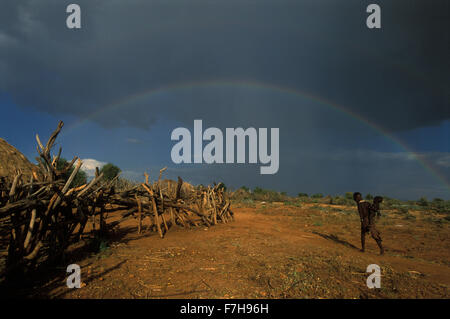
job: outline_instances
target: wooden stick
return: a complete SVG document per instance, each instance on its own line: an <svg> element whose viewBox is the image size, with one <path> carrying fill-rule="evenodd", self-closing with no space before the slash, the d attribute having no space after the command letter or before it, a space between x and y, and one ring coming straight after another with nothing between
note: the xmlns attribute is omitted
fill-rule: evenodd
<svg viewBox="0 0 450 319"><path fill-rule="evenodd" d="M154 197L154 194L152 190L144 184L141 185L147 190L147 191L150 195L153 209L155 221L157 228L159 234L162 239L164 236L162 232L161 227L159 220L158 212L156 204Z"/></svg>
<svg viewBox="0 0 450 319"><path fill-rule="evenodd" d="M181 214L176 213L176 215L183 225L184 227L188 227L187 226L182 216L181 215Z"/></svg>
<svg viewBox="0 0 450 319"><path fill-rule="evenodd" d="M166 167L165 167L161 169L159 174L158 183L160 187L160 182L162 175L162 173L168 168Z"/></svg>
<svg viewBox="0 0 450 319"><path fill-rule="evenodd" d="M13 183L9 193L9 196L10 198L8 202L11 202L12 197L14 196L16 192L16 188L19 180L22 175L21 173L18 173L15 177L13 181Z"/></svg>
<svg viewBox="0 0 450 319"><path fill-rule="evenodd" d="M180 199L181 197L181 190L183 182L183 180L178 175L178 182L176 192L176 200Z"/></svg>
<svg viewBox="0 0 450 319"><path fill-rule="evenodd" d="M213 224L216 225L217 223L217 209L213 194L212 193L211 191L210 196L211 200L213 204Z"/></svg>
<svg viewBox="0 0 450 319"><path fill-rule="evenodd" d="M30 260L34 259L37 255L40 249L43 245L42 241L39 241L37 245L35 247L31 254L28 255L24 257L24 259L29 260Z"/></svg>
<svg viewBox="0 0 450 319"><path fill-rule="evenodd" d="M165 219L164 214L161 214L161 215L163 222L166 232L169 230L168 226Z"/></svg>
<svg viewBox="0 0 450 319"><path fill-rule="evenodd" d="M138 222L139 220L138 227L138 234L142 233L141 232L142 222L142 207L140 199L139 199L136 194L135 197L138 207Z"/></svg>
<svg viewBox="0 0 450 319"><path fill-rule="evenodd" d="M89 189L103 177L103 171L99 176L93 179L88 185L88 186L83 189L77 196L77 198L79 198L83 196Z"/></svg>
<svg viewBox="0 0 450 319"><path fill-rule="evenodd" d="M169 208L171 220L172 225L173 225L177 224L175 222L175 218L173 210L173 208Z"/></svg>
<svg viewBox="0 0 450 319"><path fill-rule="evenodd" d="M25 250L28 246L30 241L34 226L36 218L36 209L34 209L33 208L32 213L29 226L28 228L28 232L24 243L24 248Z"/></svg>

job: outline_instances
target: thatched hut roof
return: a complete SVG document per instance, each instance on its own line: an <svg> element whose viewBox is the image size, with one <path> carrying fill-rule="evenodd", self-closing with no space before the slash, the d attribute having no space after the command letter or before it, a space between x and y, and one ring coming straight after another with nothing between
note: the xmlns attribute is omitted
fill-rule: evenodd
<svg viewBox="0 0 450 319"><path fill-rule="evenodd" d="M3 177L8 181L12 181L16 175L19 170L22 173L24 180L27 181L31 178L33 170L37 172L39 168L35 165L34 165L19 151L14 147L6 142L4 139L0 138L0 178Z"/></svg>

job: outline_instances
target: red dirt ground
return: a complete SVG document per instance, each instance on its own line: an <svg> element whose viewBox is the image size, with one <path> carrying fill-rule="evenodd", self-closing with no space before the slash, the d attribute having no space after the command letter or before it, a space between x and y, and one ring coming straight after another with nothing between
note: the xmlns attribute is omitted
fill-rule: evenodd
<svg viewBox="0 0 450 319"><path fill-rule="evenodd" d="M50 298L268 298L449 298L450 271L449 246L449 225L429 222L419 216L413 221L394 213L385 213L379 224L386 248L386 254L379 257L376 243L368 236L366 241L367 253L360 253L358 216L354 208L305 205L300 207L271 204L234 208L235 221L228 224L222 224L209 228L204 227L192 229L171 228L164 239L159 238L156 233L148 232L137 235L137 221L131 220L121 224L110 247L100 253L83 258L76 262L82 267L82 289L68 289L65 284L65 274L36 289ZM366 267L371 264L378 264L382 270L381 289L369 290L366 285Z"/></svg>

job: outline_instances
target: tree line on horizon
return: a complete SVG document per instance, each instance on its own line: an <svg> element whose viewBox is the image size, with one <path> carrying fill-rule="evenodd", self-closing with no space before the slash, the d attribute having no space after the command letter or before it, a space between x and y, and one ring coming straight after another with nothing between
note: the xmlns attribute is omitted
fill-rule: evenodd
<svg viewBox="0 0 450 319"><path fill-rule="evenodd" d="M249 187L243 186L236 191L241 194L237 197L254 200L273 201L284 201L297 200L301 202L324 203L334 205L343 205L347 206L354 205L353 192L347 192L342 195L335 196L331 195L324 196L322 193L315 193L310 195L307 193L302 192L298 193L296 197L292 196L288 196L286 192L281 192L264 189L260 187L255 187L252 191ZM422 197L417 200L411 200L403 201L383 195L384 201L383 203L385 207L399 207L404 206L415 207L418 209L425 209L429 208L435 210L445 212L450 212L450 200L446 200L439 198L435 198L429 201L426 197ZM375 197L370 193L365 196L365 199L371 201Z"/></svg>

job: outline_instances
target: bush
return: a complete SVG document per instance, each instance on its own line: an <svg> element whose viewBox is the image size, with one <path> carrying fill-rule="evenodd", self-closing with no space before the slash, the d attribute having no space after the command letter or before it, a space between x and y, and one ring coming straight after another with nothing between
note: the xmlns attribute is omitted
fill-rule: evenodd
<svg viewBox="0 0 450 319"><path fill-rule="evenodd" d="M347 206L351 206L355 204L355 203L352 198L351 200L343 197L338 196L333 199L333 203L334 205Z"/></svg>
<svg viewBox="0 0 450 319"><path fill-rule="evenodd" d="M287 206L302 207L302 203L299 201L295 201L289 200L284 203Z"/></svg>
<svg viewBox="0 0 450 319"><path fill-rule="evenodd" d="M306 193L300 193L299 192L298 197L308 197L308 194Z"/></svg>
<svg viewBox="0 0 450 319"><path fill-rule="evenodd" d="M258 187L255 187L253 191L254 194L263 194L265 192L262 188Z"/></svg>
<svg viewBox="0 0 450 319"><path fill-rule="evenodd" d="M252 194L251 195L252 199L262 201L275 202L275 201L279 202L288 200L289 198L285 192L279 193L281 192L275 192L277 191L263 189L259 187L255 187Z"/></svg>
<svg viewBox="0 0 450 319"><path fill-rule="evenodd" d="M428 202L426 198L425 197L421 197L418 202L418 205L424 207L428 206L429 203Z"/></svg>
<svg viewBox="0 0 450 319"><path fill-rule="evenodd" d="M345 198L349 200L353 200L353 193L351 192L346 192L345 194Z"/></svg>
<svg viewBox="0 0 450 319"><path fill-rule="evenodd" d="M312 195L311 198L315 198L315 199L319 198L323 198L323 194L319 193Z"/></svg>
<svg viewBox="0 0 450 319"><path fill-rule="evenodd" d="M386 196L383 196L384 200L383 201L383 208L386 209L391 208L395 208L404 204L405 203L399 200L390 198Z"/></svg>
<svg viewBox="0 0 450 319"><path fill-rule="evenodd" d="M450 201L446 201L439 198L435 198L430 204L433 210L440 213L450 213Z"/></svg>
<svg viewBox="0 0 450 319"><path fill-rule="evenodd" d="M115 178L121 171L121 169L113 164L109 163L105 165L104 165L101 170L100 172L103 173L103 178L110 181L111 180Z"/></svg>
<svg viewBox="0 0 450 319"><path fill-rule="evenodd" d="M250 189L248 187L244 186L243 185L240 189L246 192L250 192Z"/></svg>

